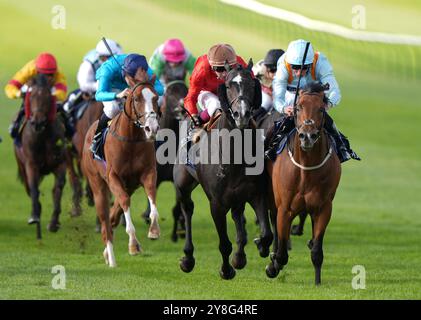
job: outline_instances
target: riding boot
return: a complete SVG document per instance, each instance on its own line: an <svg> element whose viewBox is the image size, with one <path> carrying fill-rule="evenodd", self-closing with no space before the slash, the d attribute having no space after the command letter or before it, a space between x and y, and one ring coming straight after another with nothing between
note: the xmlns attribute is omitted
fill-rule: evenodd
<svg viewBox="0 0 421 320"><path fill-rule="evenodd" d="M96 154L97 150L99 146L100 138L101 140L102 131L107 127L108 123L111 119L109 118L103 113L99 119L96 131L92 140L92 143L90 147L90 151L95 154Z"/></svg>
<svg viewBox="0 0 421 320"><path fill-rule="evenodd" d="M350 144L347 138L339 131L334 123L332 118L327 114L326 115L325 128L328 133L332 136L335 142L339 159L341 163L342 163L351 159L360 160L362 159L350 148Z"/></svg>
<svg viewBox="0 0 421 320"><path fill-rule="evenodd" d="M21 125L22 120L24 116L25 112L23 104L22 104L17 115L15 119L9 127L9 133L12 138L15 139L18 137L19 129Z"/></svg>
<svg viewBox="0 0 421 320"><path fill-rule="evenodd" d="M265 143L265 158L269 159L273 161L276 159L277 148L284 137L288 135L294 128L294 122L293 117L286 117L286 116L282 119L276 121L272 129L268 131Z"/></svg>

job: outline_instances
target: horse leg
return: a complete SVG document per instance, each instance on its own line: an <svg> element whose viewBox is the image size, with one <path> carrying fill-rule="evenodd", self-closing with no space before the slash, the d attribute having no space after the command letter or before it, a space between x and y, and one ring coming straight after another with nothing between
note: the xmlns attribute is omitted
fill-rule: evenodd
<svg viewBox="0 0 421 320"><path fill-rule="evenodd" d="M192 239L192 217L194 210L194 204L191 198L191 194L194 189L198 184L196 180L190 175L183 165L174 165L174 183L176 191L176 200L180 205L181 212L183 213L185 220L186 229L186 233L184 249L185 256L180 260L180 267L183 271L187 273L192 271L195 265L195 259L193 255L194 251L194 247Z"/></svg>
<svg viewBox="0 0 421 320"><path fill-rule="evenodd" d="M73 217L80 216L81 214L81 206L82 188L81 183L79 177L76 172L74 165L75 158L74 158L72 154L72 150L69 148L67 149L66 150L66 159L68 172L72 188L73 196L72 194L72 199L73 205L71 215Z"/></svg>
<svg viewBox="0 0 421 320"><path fill-rule="evenodd" d="M141 182L143 185L148 198L151 210L150 211L150 220L151 220L149 229L148 234L148 238L154 240L158 239L160 236L160 228L158 222L159 214L156 205L156 189L157 191L156 182L156 170L151 170L146 174L142 177Z"/></svg>
<svg viewBox="0 0 421 320"><path fill-rule="evenodd" d="M129 236L129 240L128 249L130 255L135 255L140 253L140 244L136 236L135 228L131 218L130 207L130 195L125 191L120 179L115 172L110 172L109 177L108 184L112 193L114 194L115 200L113 208L113 214L115 215L110 217L110 222L115 221L117 215L119 210L115 203L118 202L118 204L123 211L126 223L126 232Z"/></svg>
<svg viewBox="0 0 421 320"><path fill-rule="evenodd" d="M93 193L89 184L89 182L86 182L85 190L85 194L87 198L87 200L88 206L94 206Z"/></svg>
<svg viewBox="0 0 421 320"><path fill-rule="evenodd" d="M315 284L320 286L321 282L321 269L323 261L323 240L325 231L330 219L332 210L332 203L330 202L325 205L319 213L310 215L313 222L313 235L311 251L311 258L315 271Z"/></svg>
<svg viewBox="0 0 421 320"><path fill-rule="evenodd" d="M172 241L175 242L177 241L178 237L183 238L185 238L186 232L185 219L181 209L181 203L177 201L175 205L172 210L173 218L174 221L172 234L171 237Z"/></svg>
<svg viewBox="0 0 421 320"><path fill-rule="evenodd" d="M260 257L267 257L269 254L271 244L273 240L273 234L270 227L268 214L268 210L266 200L264 196L258 196L250 201L250 203L254 210L258 219L260 226L261 234L260 238L255 239L254 241L259 251Z"/></svg>
<svg viewBox="0 0 421 320"><path fill-rule="evenodd" d="M238 207L231 209L232 217L235 223L236 230L237 236L236 240L238 248L232 260L232 264L234 268L239 270L244 268L247 262L246 255L244 249L247 242L246 220L244 214L245 204L243 204Z"/></svg>
<svg viewBox="0 0 421 320"><path fill-rule="evenodd" d="M143 212L142 217L145 220L146 224L150 225L151 220L150 219L150 212L151 210L149 201L148 201L146 210Z"/></svg>
<svg viewBox="0 0 421 320"><path fill-rule="evenodd" d="M32 210L30 218L28 220L28 224L36 224L37 239L41 239L41 229L40 222L41 208L41 204L39 201L39 172L33 168L33 164L26 163L25 167L25 171L27 175L27 182L29 189L32 202Z"/></svg>
<svg viewBox="0 0 421 320"><path fill-rule="evenodd" d="M303 235L303 230L305 222L307 216L307 212L304 211L299 214L299 224L297 225L293 225L291 229L291 234L294 235L300 236Z"/></svg>
<svg viewBox="0 0 421 320"><path fill-rule="evenodd" d="M277 224L278 236L278 242L277 251L275 251L273 256L271 256L271 262L266 268L266 273L268 277L272 278L276 277L279 273L288 262L288 246L292 219L293 219L287 211L278 207L276 220Z"/></svg>
<svg viewBox="0 0 421 320"><path fill-rule="evenodd" d="M106 247L103 252L103 256L105 260L105 263L111 267L117 267L116 263L113 248L113 232L111 226L109 215L109 190L107 185L103 179L98 175L97 175L94 182L93 195L94 202L99 220L101 225L101 229L102 239Z"/></svg>
<svg viewBox="0 0 421 320"><path fill-rule="evenodd" d="M55 178L55 183L52 192L53 195L54 209L50 222L47 228L51 232L57 232L60 226L59 220L59 216L61 212L61 202L62 194L66 179L66 163L62 163L54 172Z"/></svg>
<svg viewBox="0 0 421 320"><path fill-rule="evenodd" d="M211 202L211 212L214 223L218 233L219 239L219 248L223 261L220 272L220 276L225 280L229 280L235 277L236 272L229 262L229 257L232 251L232 244L228 238L226 217L227 209L221 208L219 202Z"/></svg>

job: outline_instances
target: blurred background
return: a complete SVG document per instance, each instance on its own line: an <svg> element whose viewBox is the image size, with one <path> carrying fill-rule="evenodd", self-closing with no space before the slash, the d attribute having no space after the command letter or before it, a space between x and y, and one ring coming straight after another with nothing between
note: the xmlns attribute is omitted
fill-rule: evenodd
<svg viewBox="0 0 421 320"><path fill-rule="evenodd" d="M53 53L67 78L69 91L76 89L76 73L84 55L104 36L116 40L127 53L140 53L149 58L157 46L169 38L180 38L195 57L205 54L214 43L230 43L244 59L261 60L270 48L286 49L290 41L300 38L311 41L315 50L325 53L333 67L342 92L342 103L330 112L338 127L350 139L352 148L363 158L362 162L350 161L343 164L341 181L334 203L334 211L325 240L324 284L320 291L313 287L313 272L308 250L304 244L311 236L311 224L307 221L304 237L294 239L289 263L282 276L274 280L267 279L263 269L268 261L259 257L251 240L258 234L251 209L247 210L249 241L247 249L250 264L231 281L222 281L217 274L220 264L217 237L209 211L207 199L199 187L194 194L196 209L193 226L196 248L196 269L190 274L181 273L177 261L182 255L183 242L171 243L169 236L172 222L171 211L174 196L171 184L164 184L158 192L158 207L162 220L162 239L154 243L146 239L146 226L139 216L146 204L142 191L135 193L133 214L137 232L146 253L141 257L131 258L126 253L127 236L122 228L117 229L116 252L119 269L110 271L103 265L100 236L93 231L95 211L84 204L85 214L77 219L70 219L70 188L68 183L63 197L62 228L56 235L45 232L42 244L35 242L34 227L25 225L30 209L30 202L17 178L17 170L11 141L7 129L20 104L18 100L7 100L3 90L0 95L0 179L0 298L62 298L249 299L320 298L328 299L355 298L359 299L420 298L421 277L417 271L421 263L421 144L421 45L397 44L351 40L325 32L318 32L215 0L158 0L58 1L0 0L0 84L2 88L23 65L44 50ZM263 0L259 2L301 14L309 18L332 23L351 29L356 18L355 5L365 9L365 29L361 31L421 36L421 2L414 0L315 1L307 0L288 1ZM66 291L51 290L51 269L56 263L66 266L69 279ZM44 230L52 211L51 198L52 180L50 176L42 183L43 223ZM351 285L353 265L363 265L367 271L367 290L353 290ZM54 29L57 5L65 9L65 28ZM235 242L233 223L229 221L231 242Z"/></svg>

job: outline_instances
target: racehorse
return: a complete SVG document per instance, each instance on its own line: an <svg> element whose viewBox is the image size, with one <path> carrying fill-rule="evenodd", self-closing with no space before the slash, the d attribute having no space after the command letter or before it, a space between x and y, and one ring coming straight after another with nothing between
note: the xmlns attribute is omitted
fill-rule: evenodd
<svg viewBox="0 0 421 320"><path fill-rule="evenodd" d="M186 240L184 248L185 255L180 262L181 269L185 272L189 272L193 270L195 263L192 235L192 217L194 206L191 196L193 190L200 182L210 202L211 213L219 236L219 248L223 261L219 275L224 279L232 279L235 275L235 271L232 266L237 269L241 269L245 267L247 260L244 250L247 240L244 212L245 204L250 203L258 216L261 228L261 236L257 243L260 255L264 257L269 255L269 247L272 241L273 237L269 224L265 198L266 182L263 175L246 175L246 165L243 158L239 164L228 162L216 164L198 163L195 171L185 164L177 163L174 167L174 183L176 188L177 201L180 201L186 224ZM252 63L246 68L238 67L229 71L225 85L220 98L223 111L215 126L218 136L222 129L232 133L234 129L240 131L243 138L245 129L251 129L254 138L258 131L253 127L252 114L253 108L259 107L261 103L258 98L261 91L260 86L257 81L252 78L251 69ZM231 266L229 258L232 251L232 245L227 234L226 215L230 208L237 232L237 241L238 249L233 258ZM205 141L210 141L211 132L207 132L205 137L198 142L202 148L208 150L208 154L212 154L213 144L204 145ZM224 158L219 135L217 145L214 151ZM233 159L234 149L230 143L231 148L225 155L230 152L230 159Z"/></svg>
<svg viewBox="0 0 421 320"><path fill-rule="evenodd" d="M60 228L59 217L61 210L61 201L62 193L65 183L66 166L65 151L65 131L63 123L56 116L56 103L55 98L51 93L52 85L45 75L39 74L32 81L29 85L30 89L26 94L25 99L25 112L27 120L23 127L20 145L15 144L14 147L15 156L17 161L19 177L24 184L27 194L31 197L32 203L32 212L27 224L36 224L37 228L37 239L41 239L41 228L40 224L41 212L41 204L39 201L39 186L44 176L53 173L55 177L55 181L53 189L53 196L54 208L50 223L48 225L48 231L55 232Z"/></svg>
<svg viewBox="0 0 421 320"><path fill-rule="evenodd" d="M176 149L178 149L179 141L179 123L184 117L181 105L185 96L187 95L188 89L183 80L174 80L167 83L164 99L163 103L160 108L161 112L160 125L160 129L168 129L174 131L176 138ZM180 203L177 201L172 210L174 221L173 230L170 238L175 242L178 238L178 235L183 236L185 232L184 217L181 212ZM161 183L165 181L169 181L173 182L173 174L174 160L173 162L162 164L158 161L157 164L157 189ZM150 205L142 215L149 224Z"/></svg>
<svg viewBox="0 0 421 320"><path fill-rule="evenodd" d="M96 128L97 122L92 125L86 134L81 165L84 173L88 180L93 192L95 205L100 220L103 241L106 246L103 255L107 264L111 267L115 267L116 265L113 249L113 233L112 228L117 226L123 213L126 221L126 231L129 236L129 254L135 255L141 252L140 244L136 237L134 226L131 219L130 208L131 196L138 187L142 185L146 192L151 208L151 224L149 229L148 238L157 239L160 234L158 222L158 211L156 205L156 163L154 139L159 128L157 116L157 104L158 96L151 82L132 84L131 92L126 101L122 112L113 119L104 146L105 162L94 160L89 148ZM115 197L115 201L110 214L109 205L110 190Z"/></svg>
<svg viewBox="0 0 421 320"><path fill-rule="evenodd" d="M332 203L340 180L341 170L339 159L333 149L332 143L324 128L326 101L324 93L325 87L319 83L313 82L299 92L298 102L294 110L295 131L292 135L286 147L277 157L274 163L269 160L267 168L272 180L274 199L277 211L277 234L278 240L274 249L274 253L271 257L271 262L266 269L267 277L276 277L280 270L288 263L288 254L287 247L292 221L297 214L309 213L312 221L312 238L308 244L311 251L311 257L315 272L315 284L319 285L321 281L321 269L323 261L323 237L332 213Z"/></svg>

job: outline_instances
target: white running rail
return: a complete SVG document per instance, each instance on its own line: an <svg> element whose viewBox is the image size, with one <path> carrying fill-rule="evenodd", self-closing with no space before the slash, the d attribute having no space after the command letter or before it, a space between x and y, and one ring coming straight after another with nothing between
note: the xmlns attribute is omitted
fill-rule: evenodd
<svg viewBox="0 0 421 320"><path fill-rule="evenodd" d="M378 42L392 44L400 44L421 46L421 36L401 34L395 34L376 32L361 31L348 28L332 23L311 19L305 16L289 11L261 3L254 0L218 0L225 4L240 7L247 10L263 15L295 24L304 28L316 31L328 33L348 39L372 42Z"/></svg>

